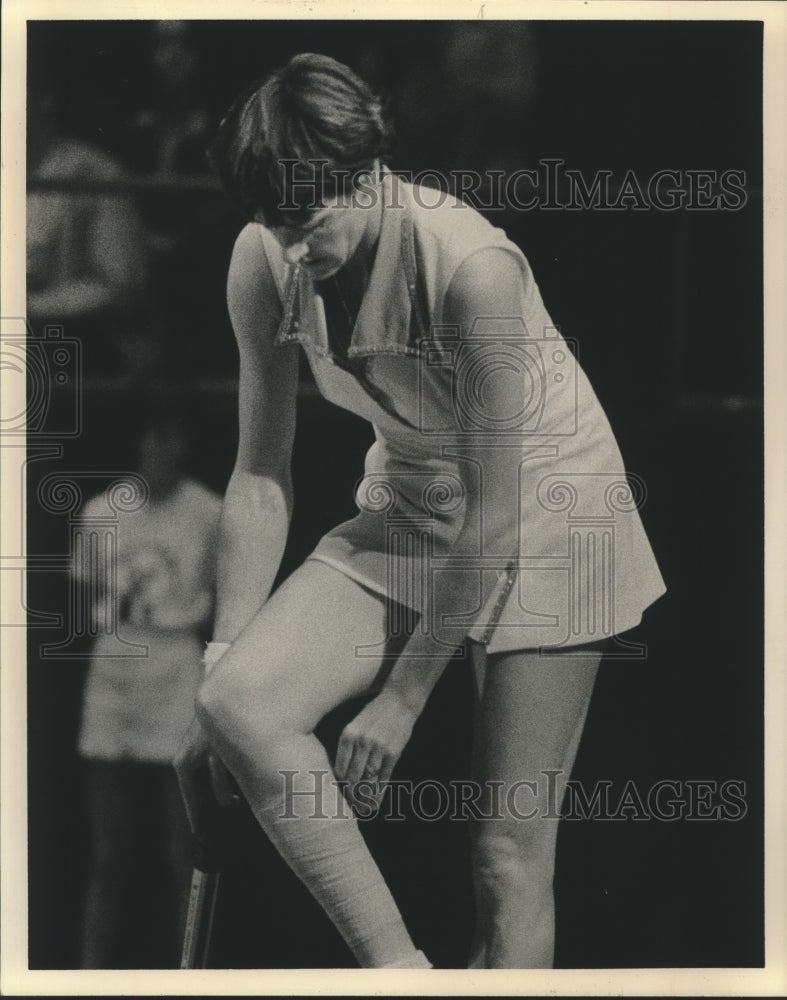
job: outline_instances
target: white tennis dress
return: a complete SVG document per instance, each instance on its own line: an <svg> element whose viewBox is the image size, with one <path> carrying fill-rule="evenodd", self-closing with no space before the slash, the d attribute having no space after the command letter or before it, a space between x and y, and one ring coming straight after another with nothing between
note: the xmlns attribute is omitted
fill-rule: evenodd
<svg viewBox="0 0 787 1000"><path fill-rule="evenodd" d="M637 511L645 495L644 484L626 474L612 430L590 384L546 310L527 261L517 246L469 206L435 190L417 189L386 172L381 189L384 202L378 249L345 360L331 351L322 301L305 269L287 264L275 236L256 223L281 297L282 315L276 343L299 342L306 351L318 388L328 400L372 422L376 438L365 459L365 475L355 490L359 514L325 535L312 554L401 607L421 613L423 623L451 643L465 637L486 644L490 652L548 646L580 645L624 632L640 622L643 611L666 589ZM443 326L443 301L456 268L475 253L491 246L511 254L521 267L524 287L519 317L480 317L469 332ZM438 573L468 573L473 596L465 607L435 610L430 603ZM503 460L512 473L506 509L492 512L484 493L485 467ZM494 379L515 380L518 402L508 413L494 409ZM454 545L467 517L472 528L462 553ZM465 499L480 490L481 507L472 510ZM490 532L489 525L502 519L506 531Z"/></svg>

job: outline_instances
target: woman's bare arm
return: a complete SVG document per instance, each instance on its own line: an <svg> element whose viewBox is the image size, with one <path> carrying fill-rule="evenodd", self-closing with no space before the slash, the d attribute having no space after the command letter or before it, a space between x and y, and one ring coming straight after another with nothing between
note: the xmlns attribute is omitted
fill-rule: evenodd
<svg viewBox="0 0 787 1000"><path fill-rule="evenodd" d="M217 555L217 586L214 643L230 645L255 616L268 597L281 561L289 528L292 505L291 457L294 434L298 363L296 347L273 345L281 310L275 285L256 226L249 225L241 232L235 244L228 277L228 307L240 354L239 397L239 443L236 461L225 496L219 524ZM174 762L191 828L200 831L209 797L205 774L208 767L215 797L222 806L238 800L228 774L211 747L199 719L195 718L183 741Z"/></svg>
<svg viewBox="0 0 787 1000"><path fill-rule="evenodd" d="M239 399L239 442L236 462L225 496L219 527L215 642L232 642L256 614L268 597L284 551L292 510L291 458L294 433L298 367L297 348L290 345L274 346L274 338L282 310L257 228L249 224L236 240L228 277L228 307L240 354Z"/></svg>

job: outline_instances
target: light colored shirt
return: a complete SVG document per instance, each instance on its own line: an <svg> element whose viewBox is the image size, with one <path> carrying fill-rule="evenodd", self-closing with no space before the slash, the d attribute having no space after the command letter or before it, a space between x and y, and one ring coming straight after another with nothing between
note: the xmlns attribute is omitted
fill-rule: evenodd
<svg viewBox="0 0 787 1000"><path fill-rule="evenodd" d="M221 497L192 479L183 479L170 496L132 512L120 512L117 524L117 592L119 616L118 633L125 642L149 647L147 656L118 656L116 638L101 631L105 623L95 621L100 633L94 644L84 694L78 752L88 758L169 763L193 717L195 696L202 677L200 629L208 624L212 611L215 571L215 548ZM111 513L103 495L90 500L83 511L86 519ZM107 604L99 600L95 615Z"/></svg>

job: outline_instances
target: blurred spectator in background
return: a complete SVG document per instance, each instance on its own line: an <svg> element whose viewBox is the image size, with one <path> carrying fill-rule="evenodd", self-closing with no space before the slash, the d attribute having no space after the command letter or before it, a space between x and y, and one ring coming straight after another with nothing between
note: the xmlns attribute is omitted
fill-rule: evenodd
<svg viewBox="0 0 787 1000"><path fill-rule="evenodd" d="M149 58L156 106L139 110L134 120L135 140L130 149L133 167L142 173L166 175L206 173L205 149L215 125L213 118L206 106L201 79L201 57L193 36L193 27L186 21L158 21L152 25Z"/></svg>
<svg viewBox="0 0 787 1000"><path fill-rule="evenodd" d="M44 324L63 325L67 334L82 341L84 371L90 376L122 375L155 364L157 347L145 330L145 293L148 277L148 257L143 227L133 197L124 193L79 190L79 184L123 181L123 170L111 156L69 133L65 126L62 96L51 82L32 81L28 93L27 162L28 180L34 182L27 197L27 316L37 334ZM73 185L75 189L35 189L36 182Z"/></svg>
<svg viewBox="0 0 787 1000"><path fill-rule="evenodd" d="M500 22L473 21L448 23L441 39L439 72L451 97L449 104L452 109L450 136L446 152L451 167L485 172L494 169L510 173L527 166L532 166L535 98L537 81L537 50L532 27L528 22Z"/></svg>
<svg viewBox="0 0 787 1000"><path fill-rule="evenodd" d="M205 153L218 123L210 109L205 84L205 62L197 42L194 23L182 21L153 22L149 42L150 104L133 114L127 144L127 162L137 174L165 181L179 180L180 190L147 193L141 201L152 263L152 296L159 339L165 346L165 366L171 376L215 376L223 364L230 370L232 351L222 349L216 333L224 327L231 348L224 289L224 260L237 230L222 199L205 192L205 183L214 184Z"/></svg>
<svg viewBox="0 0 787 1000"><path fill-rule="evenodd" d="M416 40L406 25L399 29L405 32L399 46L383 35L371 36L354 57L363 75L389 94L397 126L397 139L392 167L415 174L425 170L423 184L437 187L438 179L428 175L432 170L442 175L439 185L461 194L455 172L477 174L477 182L464 177L464 199L507 233L514 242L532 252L533 214L509 204L504 189L496 190L494 176L511 177L517 170L537 168L539 156L544 155L539 134L538 93L540 74L537 29L530 21L475 21L425 23ZM515 195L526 201L533 192L524 180Z"/></svg>
<svg viewBox="0 0 787 1000"><path fill-rule="evenodd" d="M177 967L191 870L189 833L171 760L194 715L194 698L201 679L202 639L212 617L215 542L221 498L184 473L188 438L181 416L166 411L149 416L141 436L138 471L149 485L149 502L140 510L119 514L117 537L117 585L119 632L124 641L148 646L147 657L118 657L114 638L103 634L100 621L85 686L78 750L85 763L89 823L92 834L92 860L83 926L82 968ZM95 517L111 513L103 494L87 502L85 516ZM157 871L164 876L156 885L151 876Z"/></svg>
<svg viewBox="0 0 787 1000"><path fill-rule="evenodd" d="M371 37L358 51L356 60L363 75L391 95L397 126L396 167L416 172L426 169L442 171L473 170L482 175L492 169L508 172L535 165L538 70L538 49L533 26L529 22L513 21L497 22L481 20L426 24L415 40L410 29L404 26L406 42L394 47L387 36ZM487 188L478 191L478 200L489 201Z"/></svg>

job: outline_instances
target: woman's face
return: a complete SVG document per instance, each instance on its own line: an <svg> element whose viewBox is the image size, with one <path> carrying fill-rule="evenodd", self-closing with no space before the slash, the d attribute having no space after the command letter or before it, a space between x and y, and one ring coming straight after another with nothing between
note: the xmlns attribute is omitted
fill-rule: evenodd
<svg viewBox="0 0 787 1000"><path fill-rule="evenodd" d="M282 247L287 261L292 264L300 263L314 280L323 280L336 274L355 254L371 227L378 223L379 215L374 210L374 199L370 199L367 192L362 203L356 198L339 198L325 203L304 223L297 225L283 225L272 228L272 232Z"/></svg>

